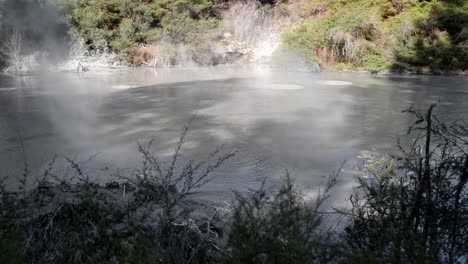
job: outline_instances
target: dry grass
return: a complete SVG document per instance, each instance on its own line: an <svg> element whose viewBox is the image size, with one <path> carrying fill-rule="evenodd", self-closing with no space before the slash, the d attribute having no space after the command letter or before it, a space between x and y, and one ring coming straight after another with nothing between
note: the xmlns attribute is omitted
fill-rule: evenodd
<svg viewBox="0 0 468 264"><path fill-rule="evenodd" d="M335 61L345 61L355 63L358 59L358 53L361 46L360 40L351 33L344 31L339 28L332 28L329 33L329 41L331 45L331 53L332 53L330 57Z"/></svg>

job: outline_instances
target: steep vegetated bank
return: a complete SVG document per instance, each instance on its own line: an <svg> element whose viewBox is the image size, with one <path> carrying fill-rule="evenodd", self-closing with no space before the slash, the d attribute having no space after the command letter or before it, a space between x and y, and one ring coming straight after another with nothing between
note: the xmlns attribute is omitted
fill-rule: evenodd
<svg viewBox="0 0 468 264"><path fill-rule="evenodd" d="M446 125L434 115L435 104L425 114L409 109L416 120L408 132L413 140L409 147L404 147L395 155L363 156L364 164L356 174L354 191L349 199L349 207L344 209L324 208L324 202L333 194L329 191L339 182L338 174L329 177L318 196L311 198L303 194L286 172L282 186L272 193L262 188L245 193L235 193L232 206L215 207L208 203L202 203L193 196L201 186L211 179L211 173L237 153L217 149L204 160L180 163L180 155L188 130L184 130L172 156L167 161L154 155L149 145L140 146L139 150L143 157L142 167L131 175L116 175L116 182L98 185L77 162L69 159L71 175L57 174L51 163L39 181L32 186L27 183L29 173L26 169L21 178L21 187L15 192L0 184L0 262L5 263L302 263L465 263L468 257L468 125L464 121ZM329 215L345 217L342 226L329 225Z"/></svg>
<svg viewBox="0 0 468 264"><path fill-rule="evenodd" d="M247 61L254 60L254 41L247 39L244 34L249 34L250 38L263 34L276 34L283 31L277 27L275 32L255 16L265 16L265 12L279 25L283 24L285 17L293 21L296 26L284 31L284 48L296 50L326 68L343 69L355 69L373 71L397 71L404 70L420 72L429 72L459 70L467 70L468 52L468 3L464 1L452 1L380 0L376 1L360 0L346 1L334 0L258 1L139 1L117 0L109 1L83 0L74 2L72 9L74 25L80 36L85 38L90 49L109 49L121 55L125 60L136 64L149 63L154 58L153 63L168 64L177 64L184 60L189 60L202 65L209 65L230 62L235 58L242 58ZM235 48L226 48L225 43L239 42ZM237 15L236 28L232 28L233 14ZM252 9L239 8L239 5L252 5ZM261 28L252 28L252 20ZM259 9L260 14L251 10Z"/></svg>
<svg viewBox="0 0 468 264"><path fill-rule="evenodd" d="M305 0L292 3L293 10L303 19L301 25L291 32L285 34L285 44L289 47L299 50L310 57L331 68L340 69L359 69L371 71L398 71L405 70L417 72L431 72L457 70L467 71L468 67L468 1L459 0L446 1L386 0L353 0L349 1L335 0Z"/></svg>
<svg viewBox="0 0 468 264"><path fill-rule="evenodd" d="M33 54L37 57L47 57L56 53L57 48L70 46L63 39L71 40L74 53L84 54L88 57L106 55L114 61L132 65L145 65L159 67L178 65L212 65L237 62L246 63L254 61L269 62L268 58L290 61L298 58L297 53L307 61L318 63L323 68L348 70L432 72L466 71L468 67L468 2L461 0L435 0L429 1L407 0L272 0L268 1L246 0L105 0L39 0L25 1L1 0L1 34L3 39L0 66L16 72L26 67L28 59L21 59ZM285 51L294 51L293 59L284 58ZM33 51L47 50L40 56ZM63 33L68 30L68 37Z"/></svg>
<svg viewBox="0 0 468 264"><path fill-rule="evenodd" d="M123 59L133 64L149 63L153 58L159 57L159 62L165 64L172 64L178 62L165 60L174 60L177 52L184 53L185 46L191 49L197 49L197 55L201 63L210 63L203 60L204 53L209 53L215 48L210 46L221 33L219 29L220 25L212 1L128 1L124 0L102 1L75 1L72 5L72 14L73 28L79 36L84 38L87 46L90 50L115 52ZM180 51L172 44L181 44ZM180 54L181 59L185 54Z"/></svg>
<svg viewBox="0 0 468 264"><path fill-rule="evenodd" d="M262 44L268 39L275 37L275 41L279 43L279 28L284 21L281 14L275 12L271 2L267 1L260 2L252 0L241 1L207 0L190 1L186 0L160 0L150 1L128 0L37 0L25 1L1 0L0 18L2 22L0 29L3 40L0 46L1 55L0 66L10 72L25 73L31 68L23 66L26 57L40 51L44 61L54 55L65 59L65 53L56 53L58 47L71 49L72 59L79 63L94 58L102 57L111 58L109 62L120 62L130 65L170 66L175 65L213 65L241 61L253 61L256 52L261 57L266 55L265 50L272 49ZM85 69L87 65L79 65L78 69Z"/></svg>
<svg viewBox="0 0 468 264"><path fill-rule="evenodd" d="M142 1L120 0L107 1L91 0L82 0L73 2L71 8L73 25L72 29L76 35L85 39L88 49L98 51L109 51L117 54L120 59L135 65L169 66L174 65L213 65L234 62L239 60L250 61L255 59L257 44L279 33L279 28L285 19L269 4L249 0L245 1L206 0L190 1L185 0L175 1L164 0L156 1Z"/></svg>

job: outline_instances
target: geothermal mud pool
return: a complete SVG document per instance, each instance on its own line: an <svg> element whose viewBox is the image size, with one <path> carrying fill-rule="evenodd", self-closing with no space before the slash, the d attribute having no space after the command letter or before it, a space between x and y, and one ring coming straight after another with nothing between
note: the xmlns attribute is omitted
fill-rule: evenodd
<svg viewBox="0 0 468 264"><path fill-rule="evenodd" d="M57 155L56 170L67 170L67 165L61 157L65 156L80 162L88 173L102 179L108 179L110 172L128 173L139 166L141 159L137 149L137 142L144 143L154 138L154 151L163 157L171 154L183 126L191 120L190 133L184 146L182 159L200 158L222 144L227 151L236 149L238 154L216 173L216 178L204 188L206 192L229 201L231 190L245 190L258 187L264 178L274 184L287 167L306 192L313 193L327 175L335 171L343 161L347 161L339 188L334 203L342 203L347 196L342 190L351 188L348 183L360 153L370 151L392 151L396 143L396 135L402 135L413 120L401 111L411 106L423 109L439 99L438 114L451 120L468 116L468 81L467 77L421 76L380 76L351 73L315 73L231 67L210 68L153 70L148 69L109 71L79 74L72 73L0 79L0 159L3 175L21 175L25 156L32 172L37 168L45 168L52 158ZM26 152L24 158L21 142Z"/></svg>

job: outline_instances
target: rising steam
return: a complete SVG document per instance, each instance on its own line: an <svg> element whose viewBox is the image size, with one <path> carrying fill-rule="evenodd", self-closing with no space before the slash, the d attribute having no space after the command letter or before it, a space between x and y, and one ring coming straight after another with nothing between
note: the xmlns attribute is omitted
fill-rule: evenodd
<svg viewBox="0 0 468 264"><path fill-rule="evenodd" d="M88 69L113 67L122 65L115 56L109 50L89 51L84 40L73 35L73 41L68 32L70 22L65 19L67 4L61 1L53 0L0 0L0 40L0 70L4 70L18 74L26 72L33 72L44 68L44 65L50 65L55 69L76 71ZM281 34L284 27L290 23L286 15L277 15L273 8L260 5L258 1L233 1L221 14L222 21L221 26L212 32L205 32L210 35L207 47L202 50L194 45L179 43L173 39L167 38L160 42L152 45L137 47L136 51L143 58L141 64L154 67L169 67L176 66L193 67L201 65L211 65L231 63L237 63L268 62L274 52L281 45Z"/></svg>
<svg viewBox="0 0 468 264"><path fill-rule="evenodd" d="M237 41L247 46L252 54L252 60L258 61L269 59L274 52L281 44L281 34L285 26L291 23L286 16L274 14L273 10L268 10L261 7L257 1L249 1L247 2L235 2L224 15L224 19L225 31L232 33Z"/></svg>
<svg viewBox="0 0 468 264"><path fill-rule="evenodd" d="M48 62L55 62L64 58L68 51L68 44L69 40L66 23L62 18L60 10L61 7L56 0L0 0L0 69L10 66L7 70L18 72L33 71L37 69L36 65Z"/></svg>

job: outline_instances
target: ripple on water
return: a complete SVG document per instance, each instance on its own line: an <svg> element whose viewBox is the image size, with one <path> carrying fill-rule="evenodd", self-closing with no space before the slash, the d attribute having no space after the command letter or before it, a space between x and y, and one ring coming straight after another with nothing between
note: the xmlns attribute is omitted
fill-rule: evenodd
<svg viewBox="0 0 468 264"><path fill-rule="evenodd" d="M15 87L6 87L4 88L0 88L0 92L5 91L10 91L18 89Z"/></svg>
<svg viewBox="0 0 468 264"><path fill-rule="evenodd" d="M400 90L400 93L409 94L414 94L415 92L411 90Z"/></svg>
<svg viewBox="0 0 468 264"><path fill-rule="evenodd" d="M259 150L254 150L246 146L242 146L237 149L236 155L232 158L226 161L220 169L216 171L215 179L210 184L208 188L214 191L219 190L217 191L226 190L227 185L231 189L239 191L246 191L259 188L263 180L267 178L271 179L282 169L270 159L262 156Z"/></svg>

